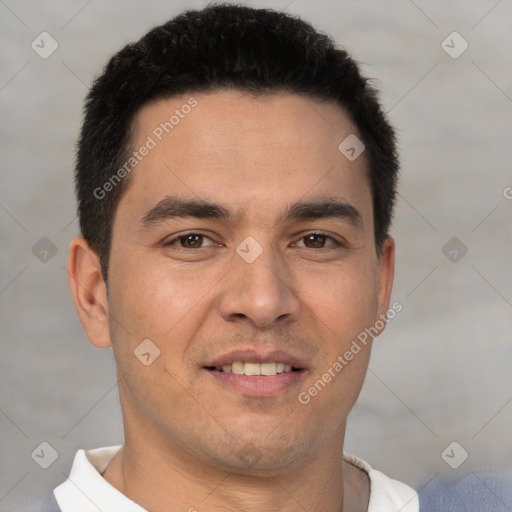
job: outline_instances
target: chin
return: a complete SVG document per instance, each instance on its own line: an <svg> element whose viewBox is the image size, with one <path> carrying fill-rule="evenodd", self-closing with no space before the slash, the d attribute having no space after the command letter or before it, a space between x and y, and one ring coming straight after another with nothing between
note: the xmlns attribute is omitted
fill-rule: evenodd
<svg viewBox="0 0 512 512"><path fill-rule="evenodd" d="M297 440L291 443L292 435L285 436L281 433L281 439L274 439L270 440L263 434L258 440L253 437L249 439L231 440L228 448L220 453L212 454L212 464L234 474L263 477L276 476L283 473L289 472L292 467L304 459L309 450L304 450L305 440Z"/></svg>

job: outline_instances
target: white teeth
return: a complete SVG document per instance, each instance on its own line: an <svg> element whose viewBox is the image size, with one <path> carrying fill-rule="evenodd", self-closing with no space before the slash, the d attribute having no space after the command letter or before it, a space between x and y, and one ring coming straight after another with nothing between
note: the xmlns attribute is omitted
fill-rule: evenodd
<svg viewBox="0 0 512 512"><path fill-rule="evenodd" d="M276 375L277 371L277 363L273 362L275 363L264 363L260 365L261 367L261 375L271 376Z"/></svg>
<svg viewBox="0 0 512 512"><path fill-rule="evenodd" d="M240 375L255 376L273 376L280 373L292 371L292 366L281 362L261 363L263 364L237 361L230 364L223 365L222 368L216 367L217 370L227 373L232 373Z"/></svg>
<svg viewBox="0 0 512 512"><path fill-rule="evenodd" d="M257 363L245 363L244 366L244 374L250 376L256 376L261 375L261 365Z"/></svg>
<svg viewBox="0 0 512 512"><path fill-rule="evenodd" d="M232 371L234 374L238 374L240 375L244 374L244 363L242 362L233 362L232 365Z"/></svg>

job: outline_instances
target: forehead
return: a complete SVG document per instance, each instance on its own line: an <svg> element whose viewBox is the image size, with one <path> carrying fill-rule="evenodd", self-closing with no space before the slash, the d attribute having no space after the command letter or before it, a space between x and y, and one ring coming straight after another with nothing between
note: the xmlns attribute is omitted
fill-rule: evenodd
<svg viewBox="0 0 512 512"><path fill-rule="evenodd" d="M133 207L138 203L148 206L156 204L163 196L171 194L206 199L211 199L242 208L268 209L273 203L292 202L308 195L337 195L347 199L356 194L369 206L369 185L364 155L351 162L338 149L339 144L350 135L358 133L344 109L331 102L321 102L304 96L281 93L254 97L239 91L224 90L215 93L192 93L159 100L146 105L137 113L132 130L132 150L141 153L144 147L150 147L132 171L127 194Z"/></svg>
<svg viewBox="0 0 512 512"><path fill-rule="evenodd" d="M278 93L254 95L236 90L221 90L215 93L184 94L151 102L143 106L134 118L132 143L150 134L159 144L164 139L184 139L194 134L187 142L190 147L195 146L194 150L208 149L225 143L252 142L254 147L261 143L269 147L270 137L275 144L304 145L309 148L337 150L338 144L332 145L343 134L358 133L344 107L330 101L321 101L304 95L285 93Z"/></svg>

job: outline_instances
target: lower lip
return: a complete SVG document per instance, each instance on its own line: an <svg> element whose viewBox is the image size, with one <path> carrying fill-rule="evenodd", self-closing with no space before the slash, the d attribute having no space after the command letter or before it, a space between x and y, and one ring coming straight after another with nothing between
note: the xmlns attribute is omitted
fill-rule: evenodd
<svg viewBox="0 0 512 512"><path fill-rule="evenodd" d="M273 396L287 389L295 386L303 379L306 372L304 370L292 372L285 372L271 376L251 376L241 375L213 370L205 369L217 382L241 394L249 396Z"/></svg>

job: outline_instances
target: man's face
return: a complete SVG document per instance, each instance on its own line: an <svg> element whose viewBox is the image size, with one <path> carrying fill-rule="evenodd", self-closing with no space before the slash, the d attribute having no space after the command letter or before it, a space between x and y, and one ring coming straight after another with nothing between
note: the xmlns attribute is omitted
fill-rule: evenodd
<svg viewBox="0 0 512 512"><path fill-rule="evenodd" d="M353 340L388 308L392 276L393 245L387 245L379 263L374 244L371 194L364 155L350 162L337 148L341 141L357 131L339 106L292 95L276 95L255 99L237 92L224 91L216 94L195 94L196 107L183 110L191 95L170 98L145 106L135 118L132 148L148 145L148 135L156 144L131 172L131 182L119 204L114 221L109 276L110 336L121 380L119 384L127 441L143 442L188 461L199 461L231 471L254 473L271 469L276 472L316 457L327 450L341 450L346 418L361 389L369 358L369 343L306 404L298 400L299 393L307 391L350 347ZM146 366L134 353L144 339L147 364L158 347L161 355ZM180 119L168 133L157 128L179 109ZM204 202L202 207L182 203ZM271 375L245 375L264 372Z"/></svg>

